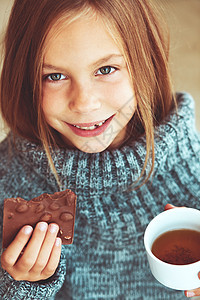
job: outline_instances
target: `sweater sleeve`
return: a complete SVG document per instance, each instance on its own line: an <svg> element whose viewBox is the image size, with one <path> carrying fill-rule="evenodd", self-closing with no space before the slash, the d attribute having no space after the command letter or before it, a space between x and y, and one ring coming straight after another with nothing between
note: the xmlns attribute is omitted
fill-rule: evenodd
<svg viewBox="0 0 200 300"><path fill-rule="evenodd" d="M59 265L54 275L47 280L38 282L21 281L17 281L12 278L7 272L0 267L0 298L8 300L19 300L24 299L22 300L41 299L48 299L52 297L59 291L63 284L65 279L66 271L66 265L65 256L62 251Z"/></svg>

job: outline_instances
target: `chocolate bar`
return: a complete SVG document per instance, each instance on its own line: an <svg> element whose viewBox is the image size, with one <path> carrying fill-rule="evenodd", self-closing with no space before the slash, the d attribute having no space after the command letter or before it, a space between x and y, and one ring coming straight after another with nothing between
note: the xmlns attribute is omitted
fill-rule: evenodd
<svg viewBox="0 0 200 300"><path fill-rule="evenodd" d="M73 243L76 202L77 197L76 197L75 193L68 189L61 192L57 192L53 194L49 194L45 193L29 201L23 200L25 199L19 197L15 198L8 198L4 200L3 232L3 248L7 248L8 246L13 240L21 228L25 225L31 225L33 228L39 221L43 221L48 223L55 223L59 225L59 231L58 235L62 240L62 244L66 245Z"/></svg>

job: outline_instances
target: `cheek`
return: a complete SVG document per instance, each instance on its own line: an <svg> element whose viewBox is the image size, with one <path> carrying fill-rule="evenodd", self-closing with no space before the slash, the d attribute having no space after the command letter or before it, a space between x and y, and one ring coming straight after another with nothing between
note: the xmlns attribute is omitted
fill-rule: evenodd
<svg viewBox="0 0 200 300"><path fill-rule="evenodd" d="M128 109L128 107L132 108L135 100L134 99L134 92L130 84L130 83L125 81L120 84L114 84L110 90L108 91L107 92L107 98L115 109L118 110L124 109Z"/></svg>
<svg viewBox="0 0 200 300"><path fill-rule="evenodd" d="M62 93L59 92L52 89L45 89L44 87L43 91L42 100L43 101L42 105L44 113L47 116L55 115L62 112L64 110L66 102L64 100Z"/></svg>
<svg viewBox="0 0 200 300"><path fill-rule="evenodd" d="M114 102L115 108L118 112L118 117L119 127L122 128L127 125L129 121L130 121L134 114L137 106L137 104L134 91L131 85L129 80L128 79L123 81L121 85L118 86L115 91L115 97Z"/></svg>

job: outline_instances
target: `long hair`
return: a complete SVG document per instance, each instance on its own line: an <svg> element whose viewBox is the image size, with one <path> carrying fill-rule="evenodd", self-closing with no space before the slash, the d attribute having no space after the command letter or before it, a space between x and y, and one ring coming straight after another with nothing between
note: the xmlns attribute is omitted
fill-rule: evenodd
<svg viewBox="0 0 200 300"><path fill-rule="evenodd" d="M59 134L48 125L45 119L42 108L42 68L46 37L55 23L62 19L71 22L88 13L96 13L102 18L106 28L124 55L127 65L137 103L137 110L128 125L129 134L135 139L146 133L146 158L143 169L143 173L149 160L151 160L151 168L148 178L153 170L154 160L154 127L160 123L169 112L174 102L170 73L168 67L169 46L168 37L165 28L158 17L158 13L152 5L149 0L68 0L15 0L11 13L5 38L4 60L0 84L0 107L3 118L14 134L38 143L42 143L45 149L51 166L56 175L56 171L51 156L51 145L63 146Z"/></svg>

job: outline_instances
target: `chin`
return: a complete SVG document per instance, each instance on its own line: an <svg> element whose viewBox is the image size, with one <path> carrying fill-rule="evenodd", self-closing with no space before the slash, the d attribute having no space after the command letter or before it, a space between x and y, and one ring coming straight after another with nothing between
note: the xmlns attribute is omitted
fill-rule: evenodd
<svg viewBox="0 0 200 300"><path fill-rule="evenodd" d="M109 148L110 144L106 145L98 143L94 143L86 142L85 143L80 146L81 145L74 145L76 148L83 152L88 153L99 153L104 151Z"/></svg>
<svg viewBox="0 0 200 300"><path fill-rule="evenodd" d="M119 143L116 143L115 139L113 140L106 140L97 136L98 137L83 139L69 140L67 137L63 138L64 141L66 145L67 145L74 149L77 149L83 152L88 153L99 153L109 149L110 150L114 148Z"/></svg>

